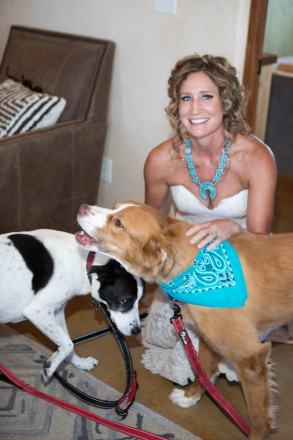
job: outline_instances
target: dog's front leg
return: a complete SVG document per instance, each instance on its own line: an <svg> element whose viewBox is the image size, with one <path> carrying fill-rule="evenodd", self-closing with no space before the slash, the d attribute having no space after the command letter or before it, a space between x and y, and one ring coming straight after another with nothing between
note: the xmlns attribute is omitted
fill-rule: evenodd
<svg viewBox="0 0 293 440"><path fill-rule="evenodd" d="M44 382L48 382L48 381L62 362L65 359L72 354L73 350L73 344L71 340L61 327L57 324L54 313L54 310L39 310L29 309L25 311L25 316L44 334L53 342L58 346L58 348L49 359L45 362L44 367L42 374L42 378Z"/></svg>
<svg viewBox="0 0 293 440"><path fill-rule="evenodd" d="M98 364L98 360L92 357L88 357L86 358L78 356L75 352L73 348L72 347L72 352L67 356L65 360L72 363L72 364L78 368L86 370L90 370L97 366ZM67 326L64 312L65 308L65 305L59 309L55 314L56 320L58 324L64 331L68 337L70 340L71 338L69 334Z"/></svg>
<svg viewBox="0 0 293 440"><path fill-rule="evenodd" d="M170 400L175 404L183 408L187 408L196 404L201 398L204 392L204 389L196 377L194 382L190 385L184 389L175 388L169 396ZM201 337L199 339L199 358L204 370L210 379L214 379L216 376L218 365L221 359L221 357L213 351L211 349Z"/></svg>
<svg viewBox="0 0 293 440"><path fill-rule="evenodd" d="M57 323L55 315L55 309L51 307L43 305L41 307L35 300L35 304L32 304L24 310L23 315L29 320L46 336L58 346L57 350L45 363L42 378L44 382L48 381L61 363L65 359L73 353L73 343L65 331Z"/></svg>

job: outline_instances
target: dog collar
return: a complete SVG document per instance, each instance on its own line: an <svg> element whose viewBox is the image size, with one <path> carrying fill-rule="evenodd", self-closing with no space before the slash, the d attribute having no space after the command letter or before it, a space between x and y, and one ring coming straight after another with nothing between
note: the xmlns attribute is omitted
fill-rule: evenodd
<svg viewBox="0 0 293 440"><path fill-rule="evenodd" d="M92 251L91 250L88 254L86 262L86 270L87 274L90 284L92 284L92 278L90 273L93 263L94 258L96 253Z"/></svg>
<svg viewBox="0 0 293 440"><path fill-rule="evenodd" d="M231 244L225 241L221 243L213 250L207 251L207 246L199 251L192 264L187 270L174 279L167 283L160 284L161 288L173 299L183 302L202 306L211 307L223 308L242 307L247 299L247 291L240 261L237 252Z"/></svg>

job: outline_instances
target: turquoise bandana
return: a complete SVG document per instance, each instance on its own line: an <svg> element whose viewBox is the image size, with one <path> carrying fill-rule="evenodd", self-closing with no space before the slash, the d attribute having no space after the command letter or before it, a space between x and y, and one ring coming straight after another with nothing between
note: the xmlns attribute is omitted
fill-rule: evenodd
<svg viewBox="0 0 293 440"><path fill-rule="evenodd" d="M247 299L247 291L240 261L236 251L232 245L226 241L224 241L211 251L207 251L206 247L199 251L192 264L187 270L177 277L169 282L160 284L161 288L173 299L183 302L208 307L223 308L242 307Z"/></svg>

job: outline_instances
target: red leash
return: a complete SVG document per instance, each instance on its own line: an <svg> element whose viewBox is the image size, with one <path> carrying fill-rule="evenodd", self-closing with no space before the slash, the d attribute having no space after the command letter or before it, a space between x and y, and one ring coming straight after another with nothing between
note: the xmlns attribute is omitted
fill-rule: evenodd
<svg viewBox="0 0 293 440"><path fill-rule="evenodd" d="M132 427L116 422L108 420L87 410L67 402L51 396L44 393L23 382L12 373L5 367L0 362L0 370L9 381L10 382L27 392L45 400L69 411L79 415L93 421L101 424L110 428L138 439L145 440L166 440L166 438L149 432Z"/></svg>
<svg viewBox="0 0 293 440"><path fill-rule="evenodd" d="M250 427L242 418L232 406L226 400L219 391L213 384L208 377L203 368L198 357L198 354L194 347L185 327L182 321L182 318L180 314L180 308L178 304L174 303L174 316L170 319L177 333L178 334L192 366L200 383L206 390L213 399L213 400L217 402L223 410L235 423L242 432L249 438L250 432Z"/></svg>

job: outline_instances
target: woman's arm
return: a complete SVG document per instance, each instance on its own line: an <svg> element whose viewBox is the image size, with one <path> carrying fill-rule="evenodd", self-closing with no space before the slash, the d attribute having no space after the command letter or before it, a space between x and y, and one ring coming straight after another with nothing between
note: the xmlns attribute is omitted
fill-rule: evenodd
<svg viewBox="0 0 293 440"><path fill-rule="evenodd" d="M259 148L255 150L254 158L251 162L249 173L249 187L247 213L247 230L253 233L264 234L270 233L272 225L274 213L274 207L277 178L277 170L274 156L270 149L266 145L261 144L263 148Z"/></svg>

